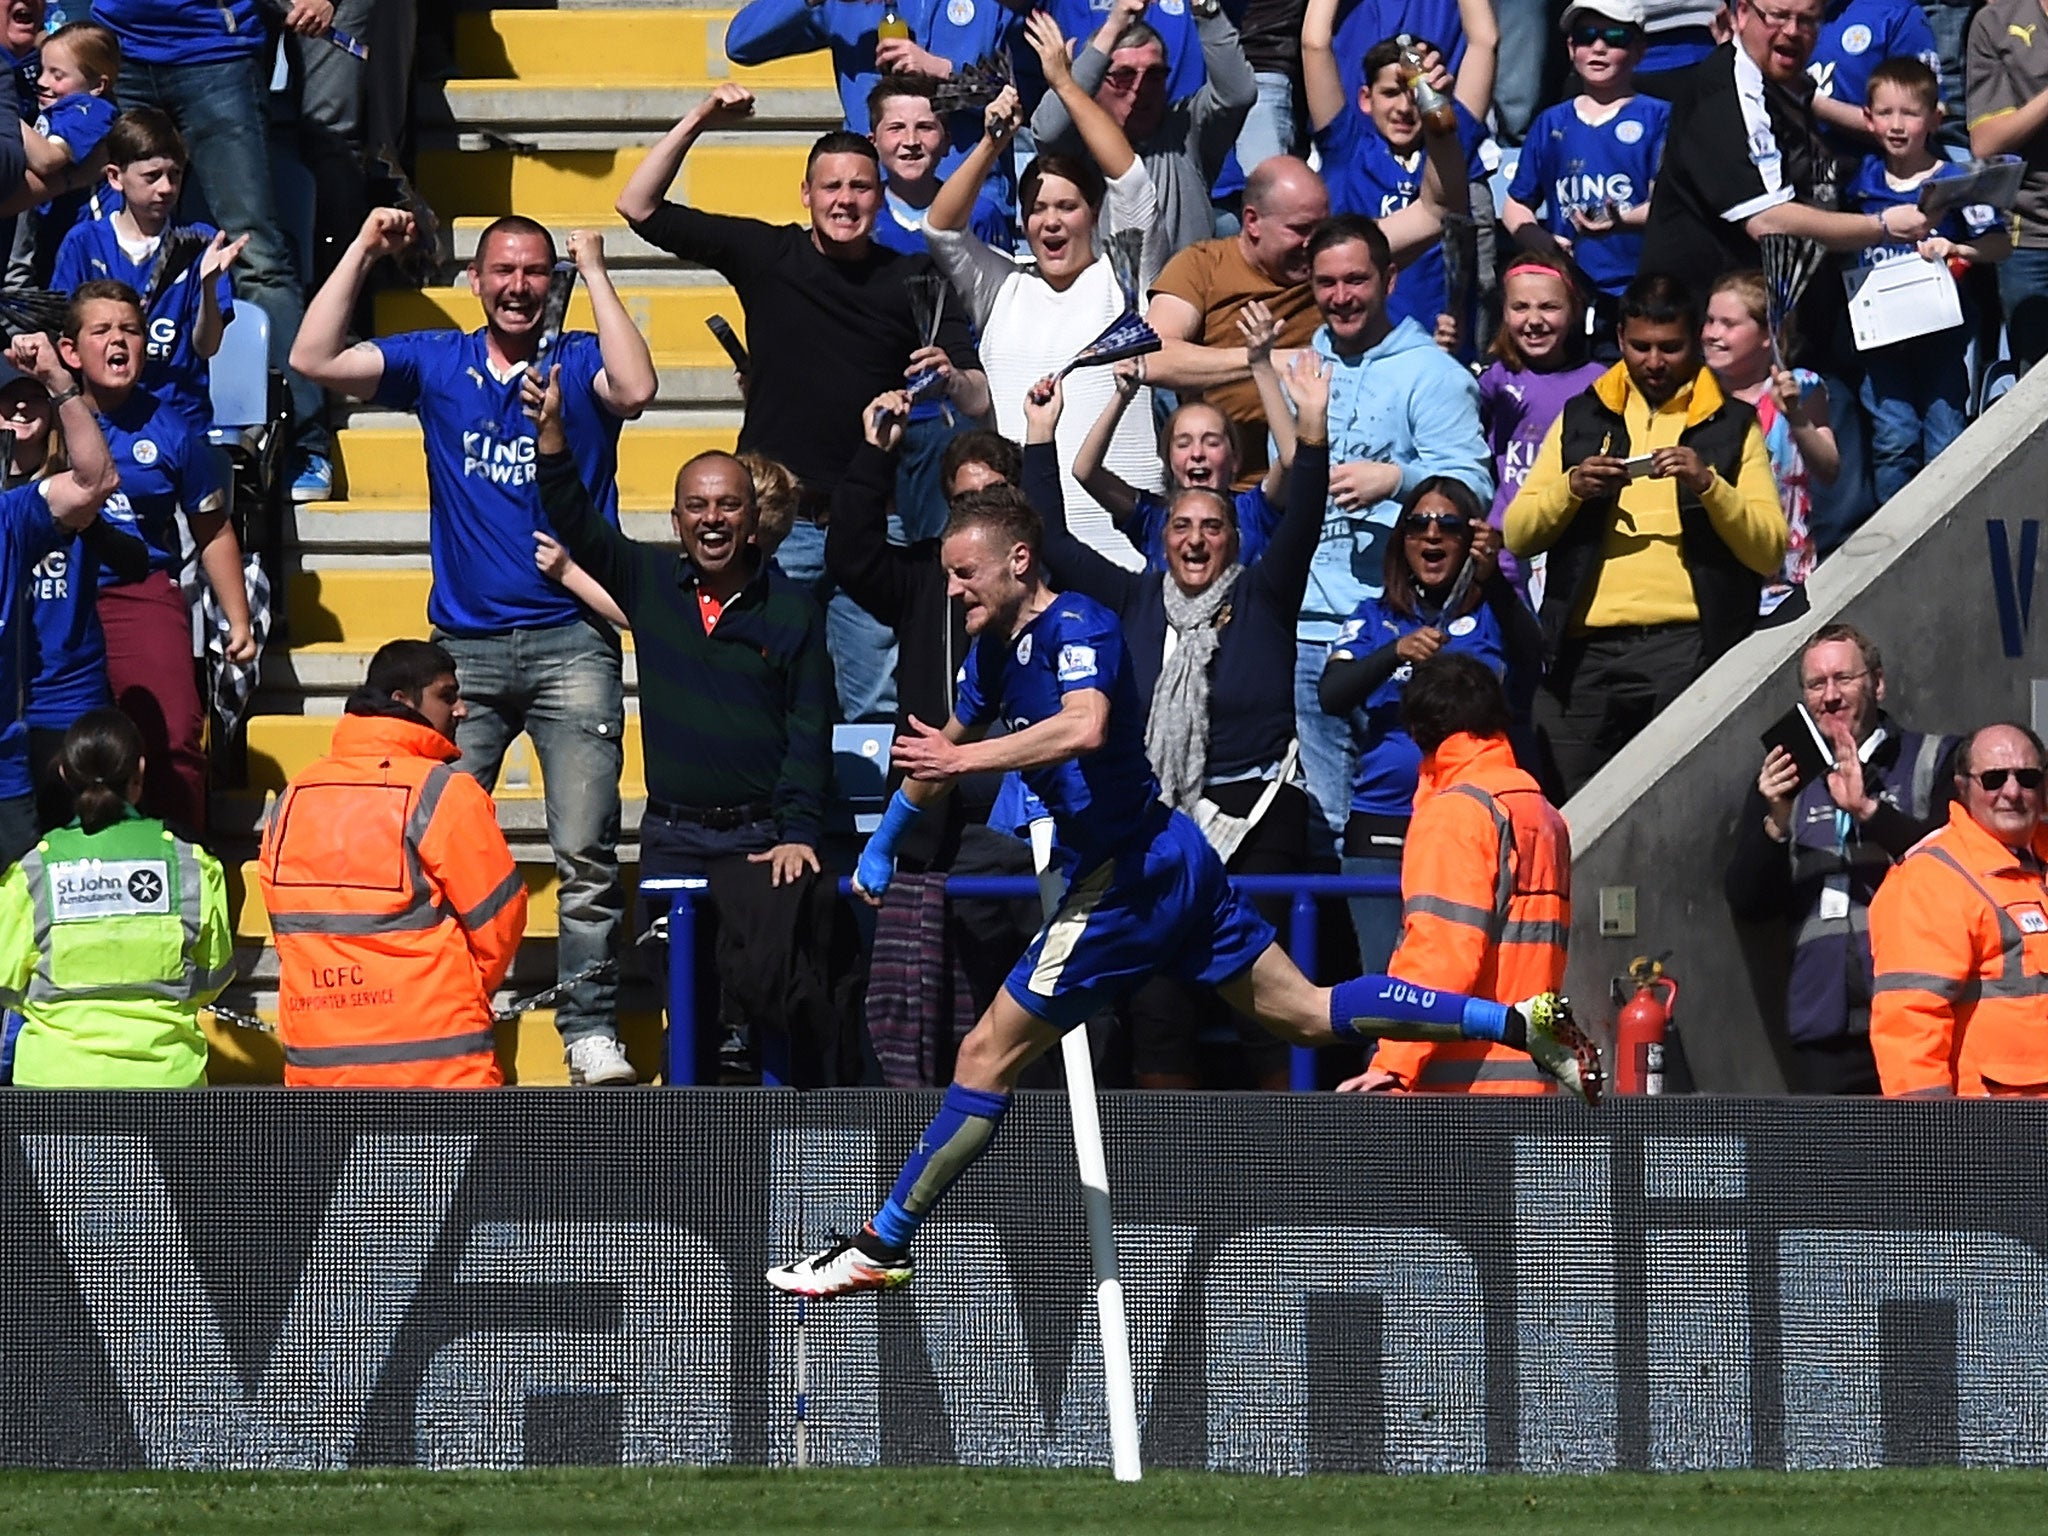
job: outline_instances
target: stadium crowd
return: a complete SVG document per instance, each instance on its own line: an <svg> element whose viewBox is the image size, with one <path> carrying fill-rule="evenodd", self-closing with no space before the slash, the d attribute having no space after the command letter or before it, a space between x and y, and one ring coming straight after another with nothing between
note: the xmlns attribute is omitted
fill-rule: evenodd
<svg viewBox="0 0 2048 1536"><path fill-rule="evenodd" d="M752 115L750 91L721 84L645 153L616 195L637 236L732 283L747 322L737 442L678 467L672 550L619 532L618 436L658 395L657 370L588 230L565 242L511 208L480 236L469 272L484 326L353 340L376 269L423 240L419 205L372 207L366 166L399 156L404 95L341 44L374 33L406 56L412 8L379 0L97 0L88 19L13 0L0 23L21 106L20 152L0 133L0 187L14 227L8 285L47 318L10 325L0 692L17 699L0 784L0 988L19 1011L18 1082L179 1085L204 1080L198 1013L229 980L225 885L207 838L208 766L193 614L229 668L255 662L263 626L210 423L208 368L242 302L260 309L291 400L291 498L332 494L325 401L336 394L418 416L431 494L432 636L380 650L322 762L297 777L266 825L259 878L277 944L288 1081L495 1084L491 1010L522 933L526 894L486 795L521 731L540 757L559 881L559 1026L575 1083L632 1083L616 1020L629 908L618 859L626 714L621 628L634 632L646 778L639 875L706 875L718 920L702 971L731 1080L937 1083L1039 922L1005 903L946 900L947 875L1032 872L1033 796L1015 774L970 774L859 880L875 909L853 945L831 881L862 851L829 833L834 723L894 722L893 785L935 771L967 683L977 589L947 530L1011 487L1036 515L1011 551L1117 616L1160 800L1188 815L1231 872L1402 875L1405 895L1349 903L1358 969L1478 993L1423 922L1454 878L1408 841L1466 738L1417 745L1402 707L1409 678L1440 653L1473 656L1499 679L1507 711L1499 762L1561 804L1744 635L1801 617L1813 568L1962 431L2002 358L2022 370L2048 351L2048 48L2034 52L2040 0L1914 4L1912 0L1058 0L748 0L725 34L734 64L829 52L847 121L810 147L800 224L776 225L670 199L698 140ZM2042 887L2038 740L1917 734L1886 716L1878 646L1833 625L1800 661L1818 768L1790 742L1764 759L1726 883L1736 913L1791 929L1789 1026L1800 1091L1979 1091L2048 1079L2004 1052L1959 1073L1929 1014L2042 1006L1996 879ZM1284 1084L1280 1049L1201 986L1162 975L1088 1025L1115 1079L1153 1087ZM284 48L317 197L311 248L294 249L270 195L269 70ZM1345 1085L1399 1091L1546 1091L1489 1055L1389 1047ZM1887 941L1885 897L1908 876L1974 913L1970 942ZM595 334L547 327L559 255L589 293ZM1962 842L1959 897L1914 846L1942 828ZM1887 331L1851 299L1875 282L1913 322ZM98 860L139 880L102 895L65 875ZM1969 155L2021 157L2017 195Z"/></svg>

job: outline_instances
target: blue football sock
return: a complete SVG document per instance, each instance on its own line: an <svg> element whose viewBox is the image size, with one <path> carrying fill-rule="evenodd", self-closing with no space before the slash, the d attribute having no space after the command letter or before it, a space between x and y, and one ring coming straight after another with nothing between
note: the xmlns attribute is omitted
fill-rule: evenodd
<svg viewBox="0 0 2048 1536"><path fill-rule="evenodd" d="M964 1170L986 1149L1011 1101L1007 1093L979 1091L956 1085L949 1087L941 1107L904 1166L889 1197L869 1225L882 1244L897 1254L907 1250L920 1222Z"/></svg>
<svg viewBox="0 0 2048 1536"><path fill-rule="evenodd" d="M1441 1027L1447 1037L1500 1041L1507 1026L1511 1011L1504 1005L1456 993L1430 989L1386 975L1368 975L1338 984L1331 992L1331 1026L1339 1038L1358 1040L1377 1038L1380 1032L1371 1026L1380 1022Z"/></svg>

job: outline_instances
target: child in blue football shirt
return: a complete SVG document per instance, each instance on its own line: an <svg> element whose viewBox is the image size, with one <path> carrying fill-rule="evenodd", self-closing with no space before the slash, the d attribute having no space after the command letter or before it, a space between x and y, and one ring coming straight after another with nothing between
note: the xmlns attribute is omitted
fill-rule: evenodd
<svg viewBox="0 0 2048 1536"><path fill-rule="evenodd" d="M139 297L126 283L96 279L74 291L60 349L63 362L79 375L119 476L119 488L106 500L106 520L139 538L149 548L149 572L141 581L119 582L103 570L97 604L114 701L142 727L148 747L143 804L149 813L202 834L207 814L207 758L204 742L205 711L196 686L191 618L179 579L188 563L181 522L197 563L231 626L224 656L237 665L256 660L257 647L250 622L243 558L211 447L190 422L138 385L144 362L144 325Z"/></svg>
<svg viewBox="0 0 2048 1536"><path fill-rule="evenodd" d="M1645 50L1643 0L1576 0L1562 17L1572 65L1583 87L1578 96L1542 111L1530 129L1503 208L1503 222L1518 245L1529 251L1571 259L1593 295L1591 334L1613 357L1615 322L1620 296L1637 272L1652 189L1672 111L1665 101L1635 93L1634 74Z"/></svg>
<svg viewBox="0 0 2048 1536"><path fill-rule="evenodd" d="M1379 221L1419 200L1425 173L1425 125L1403 60L1404 46L1414 46L1428 59L1437 52L1431 41L1382 40L1366 54L1363 81L1354 98L1345 90L1331 37L1338 0L1309 0L1303 19L1302 65L1305 97L1333 214L1354 213ZM1482 119L1490 108L1500 30L1487 0L1460 0L1467 49L1450 92L1469 189L1482 195L1488 170L1481 153L1491 145ZM1388 299L1387 316L1394 324L1412 316L1423 329L1443 339L1473 335L1470 283L1466 313L1450 317L1451 327L1438 325L1447 308L1443 246L1434 244L1403 265ZM1466 206L1450 196L1448 207Z"/></svg>
<svg viewBox="0 0 2048 1536"><path fill-rule="evenodd" d="M49 287L58 245L84 209L103 160L101 149L117 111L112 98L121 65L120 45L112 32L94 22L77 22L59 28L42 43L38 91L41 113L34 126L22 129L27 164L49 199L37 209L33 223L32 285Z"/></svg>
<svg viewBox="0 0 2048 1536"><path fill-rule="evenodd" d="M187 147L168 116L154 108L135 108L119 114L105 138L105 184L119 194L119 206L102 218L81 219L65 236L55 255L53 287L66 293L91 280L120 280L146 296L146 354L142 384L168 408L184 414L202 433L212 425L209 360L217 352L233 309L232 284L226 272L248 242L247 234L234 240L206 223L192 226L210 242L203 252L174 271L156 272L164 240L179 202L188 163Z"/></svg>
<svg viewBox="0 0 2048 1536"><path fill-rule="evenodd" d="M1880 502L1888 499L1959 435L1966 423L1969 386L1966 351L1974 327L1966 294L1963 321L1956 327L1865 351L1861 400L1871 419L1874 487ZM1964 173L1964 167L1937 156L1930 143L1940 117L1938 77L1919 58L1889 58L1871 72L1864 117L1881 150L1864 161L1847 199L1860 211L1882 218L1887 209L1903 204L1917 206L1921 189L1927 182ZM1917 257L1929 261L1998 262L2011 251L2010 238L1996 211L1986 206L1967 206L1949 211L1917 246L1887 243L1864 249L1857 259L1864 266Z"/></svg>
<svg viewBox="0 0 2048 1536"><path fill-rule="evenodd" d="M38 825L45 830L71 820L72 796L55 769L65 731L86 712L111 705L104 636L95 605L103 567L114 581L141 581L149 572L149 551L141 541L100 517L50 548L31 569L25 590L33 622L24 634L23 713L36 788ZM64 469L63 455L57 451L57 406L41 380L0 364L0 428L12 441L0 463L0 483L10 487L44 479Z"/></svg>

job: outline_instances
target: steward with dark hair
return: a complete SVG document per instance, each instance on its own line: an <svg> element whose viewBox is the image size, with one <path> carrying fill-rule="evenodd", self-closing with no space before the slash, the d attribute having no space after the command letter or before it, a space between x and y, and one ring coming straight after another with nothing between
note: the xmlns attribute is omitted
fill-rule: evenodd
<svg viewBox="0 0 2048 1536"><path fill-rule="evenodd" d="M135 810L143 782L143 735L125 715L109 708L82 715L66 733L59 766L79 816L70 826L50 831L9 871L0 889L0 1004L19 1010L25 1021L14 1048L13 1080L18 1086L56 1088L191 1087L205 1084L207 1045L196 1016L233 979L232 934L223 869L216 857Z"/></svg>

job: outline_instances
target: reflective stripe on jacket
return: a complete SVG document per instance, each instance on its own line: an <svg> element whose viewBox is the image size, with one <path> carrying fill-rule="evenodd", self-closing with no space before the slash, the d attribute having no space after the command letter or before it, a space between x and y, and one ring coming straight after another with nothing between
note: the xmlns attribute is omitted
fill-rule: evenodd
<svg viewBox="0 0 2048 1536"><path fill-rule="evenodd" d="M1443 742L1423 763L1402 866L1405 926L1387 972L1429 987L1511 1004L1562 986L1570 921L1570 846L1567 825L1519 765L1507 740L1458 734ZM1523 1052L1483 1042L1386 1041L1380 1046L1372 1065L1395 1076L1403 1089L1429 1092L1544 1093L1554 1088Z"/></svg>
<svg viewBox="0 0 2048 1536"><path fill-rule="evenodd" d="M233 978L232 935L223 871L213 855L133 812L90 835L76 826L51 831L9 872L0 888L0 999L25 1017L15 1055L15 1082L26 1087L183 1087L204 1084L208 1050L196 1016Z"/></svg>
<svg viewBox="0 0 2048 1536"><path fill-rule="evenodd" d="M490 999L511 966L525 923L527 896L486 790L448 765L459 755L453 744L422 722L380 715L346 715L336 728L331 755L308 768L286 789L265 832L258 875L280 958L280 1032L287 1084L371 1087L483 1087L501 1084Z"/></svg>
<svg viewBox="0 0 2048 1536"><path fill-rule="evenodd" d="M1889 875L1870 906L1870 934L1875 966L1870 1037L1883 1091L1886 1095L1925 1096L2048 1093L2048 887L2039 862L2048 852L2048 833L2037 833L2032 849L2036 866L2029 870L2014 851L1976 823L1961 803L1951 804L1949 825L1921 842Z"/></svg>
<svg viewBox="0 0 2048 1536"><path fill-rule="evenodd" d="M1893 855L1838 812L1824 778L1815 778L1796 797L1787 849L1794 921L1787 987L1786 1028L1794 1042L1815 1042L1868 1034L1872 969L1868 931L1868 904L1894 865ZM1938 771L1959 738L1906 731L1891 735L1864 764L1865 790L1919 824L1930 822ZM1837 827L1845 821L1850 829L1846 841Z"/></svg>

